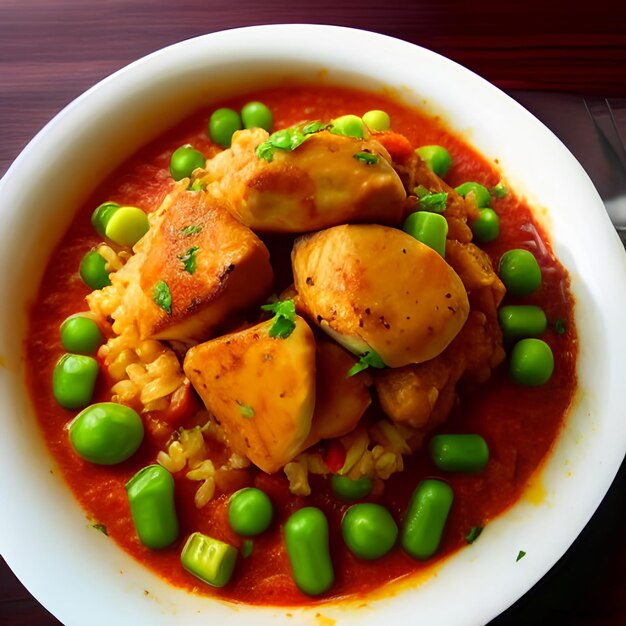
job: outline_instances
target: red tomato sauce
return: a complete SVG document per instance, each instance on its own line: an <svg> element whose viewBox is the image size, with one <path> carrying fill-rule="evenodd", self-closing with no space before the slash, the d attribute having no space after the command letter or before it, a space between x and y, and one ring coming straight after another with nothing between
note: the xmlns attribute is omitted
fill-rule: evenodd
<svg viewBox="0 0 626 626"><path fill-rule="evenodd" d="M552 253L546 234L537 226L528 207L512 193L492 203L501 220L501 237L485 247L496 267L501 253L512 248L527 248L535 254L544 274L541 289L523 302L541 305L548 316L549 328L544 337L556 357L554 373L548 384L537 388L518 387L508 380L506 362L500 366L485 385L471 392L462 392L460 404L436 432L481 433L490 447L490 462L480 474L443 474L420 450L407 461L405 470L386 481L383 495L369 498L388 507L398 521L416 485L425 477L440 477L453 487L455 498L438 555L424 564L411 559L399 547L375 562L360 561L344 547L339 530L341 518L348 506L335 499L323 477L311 477L312 496L292 496L285 475L253 473L252 483L267 492L275 506L275 521L267 532L254 539L253 553L246 559L240 557L232 581L222 590L213 590L185 572L180 565L180 551L188 534L198 530L240 548L242 541L228 526L226 515L228 494L219 495L201 510L194 508L193 495L199 484L177 475L176 501L181 528L180 538L171 548L155 552L144 547L136 537L123 485L141 467L154 462L164 437L147 436L136 456L117 466L98 466L81 460L70 447L66 426L76 413L59 408L52 395L52 368L64 351L59 338L59 326L67 316L87 309L84 298L89 291L78 275L79 262L85 252L100 241L89 222L92 210L107 199L140 207L149 212L157 208L173 184L168 169L171 152L188 142L209 157L218 151L205 134L211 109L201 111L147 146L110 176L82 207L48 263L36 302L30 312L30 331L25 347L28 383L44 437L65 478L94 525L102 525L117 544L174 585L238 602L283 605L305 604L317 601L301 593L294 584L281 530L288 516L303 505L319 506L328 516L331 530L330 542L336 580L331 590L320 598L359 596L426 567L466 545L466 536L472 527L483 526L516 501L556 439L575 390L576 339L568 277ZM248 100L263 100L274 113L275 131L305 120L326 120L348 113L360 115L371 109L383 109L391 115L393 131L404 134L414 146L442 143L450 151L454 163L445 180L453 186L474 179L491 188L501 179L495 167L444 128L443 124L387 97L353 90L315 85L275 88L221 104L238 109ZM105 379L101 379L94 402L110 399ZM555 320L563 321L566 332L559 334L553 329ZM504 303L517 303L507 296Z"/></svg>

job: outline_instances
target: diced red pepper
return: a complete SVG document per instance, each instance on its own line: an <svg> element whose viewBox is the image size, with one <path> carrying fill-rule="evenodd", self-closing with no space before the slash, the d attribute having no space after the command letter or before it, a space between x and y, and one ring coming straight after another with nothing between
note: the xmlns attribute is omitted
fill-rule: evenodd
<svg viewBox="0 0 626 626"><path fill-rule="evenodd" d="M342 444L337 440L329 440L326 449L324 456L324 460L327 466L332 473L337 473L344 465L346 458L346 451Z"/></svg>

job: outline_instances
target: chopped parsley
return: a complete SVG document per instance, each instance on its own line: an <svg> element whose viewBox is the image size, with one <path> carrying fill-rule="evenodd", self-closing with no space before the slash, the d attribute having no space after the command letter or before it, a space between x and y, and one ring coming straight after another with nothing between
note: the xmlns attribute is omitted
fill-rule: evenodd
<svg viewBox="0 0 626 626"><path fill-rule="evenodd" d="M421 199L422 198L426 196L431 194L431 191L423 185L421 185L421 184L414 188L414 192L417 197Z"/></svg>
<svg viewBox="0 0 626 626"><path fill-rule="evenodd" d="M284 339L290 336L295 328L295 320L296 316L295 305L293 298L283 301L278 301L274 303L264 305L260 308L265 311L269 311L274 313L273 323L269 331L270 337Z"/></svg>
<svg viewBox="0 0 626 626"><path fill-rule="evenodd" d="M266 141L257 146L256 151L257 157L271 163L276 150L288 151L292 151L296 149L307 139L312 135L326 128L321 122L316 121L307 124L303 127L295 126L277 131L270 135Z"/></svg>
<svg viewBox="0 0 626 626"><path fill-rule="evenodd" d="M194 246L182 254L178 255L178 258L183 262L184 270L191 274L195 273L197 266L197 262L196 255L200 249L198 246Z"/></svg>
<svg viewBox="0 0 626 626"><path fill-rule="evenodd" d="M443 213L446 209L448 197L448 192L441 192L439 193L430 193L426 195L420 196L419 203L419 208L427 211L439 213Z"/></svg>
<svg viewBox="0 0 626 626"><path fill-rule="evenodd" d="M153 300L157 306L164 310L168 314L172 314L172 298L170 290L167 284L163 281L158 281L153 288L152 293Z"/></svg>
<svg viewBox="0 0 626 626"><path fill-rule="evenodd" d="M465 538L467 543L471 544L479 537L482 532L484 527L482 526L473 526L468 533Z"/></svg>
<svg viewBox="0 0 626 626"><path fill-rule="evenodd" d="M378 156L367 151L361 151L354 154L353 157L357 160L366 164L367 165L372 165L376 164L380 160Z"/></svg>
<svg viewBox="0 0 626 626"><path fill-rule="evenodd" d="M353 376L370 367L381 369L386 367L385 363L375 351L371 350L360 356L359 360L348 370L347 377Z"/></svg>
<svg viewBox="0 0 626 626"><path fill-rule="evenodd" d="M195 181L189 185L188 190L194 192L201 191L205 188L203 184L200 180Z"/></svg>
<svg viewBox="0 0 626 626"><path fill-rule="evenodd" d="M567 329L565 322L562 318L559 318L554 321L553 325L554 329L557 334L558 335L562 335L566 333Z"/></svg>
<svg viewBox="0 0 626 626"><path fill-rule="evenodd" d="M237 401L238 406L239 404L241 414L244 418L249 419L253 418L255 413L254 408L250 405Z"/></svg>
<svg viewBox="0 0 626 626"><path fill-rule="evenodd" d="M520 561L526 554L526 552L522 550L520 550L516 558L516 562Z"/></svg>
<svg viewBox="0 0 626 626"><path fill-rule="evenodd" d="M91 526L95 529L99 531L105 535L108 536L108 531L105 525L101 523L95 523Z"/></svg>
<svg viewBox="0 0 626 626"><path fill-rule="evenodd" d="M248 558L252 553L254 544L252 540L248 539L247 539L242 542L241 550L241 554L244 559Z"/></svg>
<svg viewBox="0 0 626 626"><path fill-rule="evenodd" d="M492 195L496 197L497 198L503 198L507 196L508 194L508 190L506 186L501 182L500 182L492 188Z"/></svg>
<svg viewBox="0 0 626 626"><path fill-rule="evenodd" d="M188 225L188 226L181 228L180 231L181 232L183 236L187 237L198 233L202 230L202 226L200 225Z"/></svg>

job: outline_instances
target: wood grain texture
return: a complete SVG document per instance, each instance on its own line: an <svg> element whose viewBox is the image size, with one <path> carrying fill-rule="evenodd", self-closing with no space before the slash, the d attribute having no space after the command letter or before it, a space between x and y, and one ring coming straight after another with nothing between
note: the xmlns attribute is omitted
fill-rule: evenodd
<svg viewBox="0 0 626 626"><path fill-rule="evenodd" d="M372 30L421 45L459 62L504 89L526 89L626 97L626 10L623 0L597 0L589 5L562 0L521 0L470 2L466 0L320 0L314 3L283 0L220 2L213 0L100 0L0 0L0 176L37 131L68 103L98 81L141 56L181 40L227 28L269 23L324 23ZM596 516L570 551L531 593L494 622L494 626L528 625L548 623L611 626L626 623L623 567L626 563L625 498L626 477L623 467L614 486ZM60 623L35 601L13 575L4 562L0 560L0 624L11 626L46 626Z"/></svg>

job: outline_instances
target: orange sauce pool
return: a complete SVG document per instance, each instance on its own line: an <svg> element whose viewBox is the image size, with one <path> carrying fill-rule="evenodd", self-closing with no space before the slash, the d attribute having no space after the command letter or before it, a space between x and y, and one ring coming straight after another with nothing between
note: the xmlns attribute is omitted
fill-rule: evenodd
<svg viewBox="0 0 626 626"><path fill-rule="evenodd" d="M465 538L472 526L483 526L515 502L556 439L575 390L576 337L572 314L573 302L566 273L552 253L548 239L534 221L529 208L512 193L492 202L501 219L501 235L495 242L484 246L496 267L502 252L512 248L530 249L542 267L543 283L538 292L523 301L544 307L550 325L544 336L555 356L554 374L546 385L536 388L522 388L509 382L505 362L479 390L462 393L459 405L436 432L475 432L484 436L490 448L490 462L481 474L443 475L423 452L417 452L406 464L405 471L388 479L383 495L373 499L388 507L398 521L415 486L425 477L441 477L453 487L455 498L438 556L423 564L412 559L398 547L377 562L363 562L350 554L340 538L339 525L347 506L333 498L326 480L313 476L311 497L290 495L286 476L254 473L253 484L266 491L275 504L275 521L267 532L254 540L253 552L246 560L240 558L232 581L221 591L209 588L185 572L180 565L180 551L189 532L200 531L239 547L243 540L230 530L226 518L228 494L221 494L200 511L195 508L192 497L198 484L176 475L176 502L181 528L180 538L171 548L152 552L137 541L123 485L140 468L155 461L160 441L147 435L137 455L114 467L96 466L78 458L69 445L66 426L76 413L59 408L52 395L52 369L64 350L59 339L59 325L69 315L87 309L83 299L89 291L78 275L78 265L85 252L100 241L89 222L92 210L106 200L138 206L149 212L156 209L173 185L168 170L171 152L188 142L207 155L216 152L205 132L211 110L207 107L144 148L106 180L80 210L50 259L30 314L30 329L25 347L28 383L42 433L68 484L94 524L102 524L113 541L172 584L238 602L258 604L297 605L317 602L300 592L293 581L281 529L288 516L301 506L318 505L327 515L331 529L330 543L336 578L333 588L318 599L361 595L425 568L467 544ZM405 135L413 145L442 144L450 151L454 163L445 180L453 186L474 179L491 188L500 181L500 173L459 138L447 132L440 122L383 96L344 88L314 86L276 88L219 104L239 109L248 100L262 100L274 112L274 131L305 120L330 119L348 113L360 115L371 109L383 109L391 115L393 130ZM94 402L110 398L105 379L101 378ZM566 332L558 335L553 326L556 320L564 321ZM517 303L507 296L504 303Z"/></svg>

